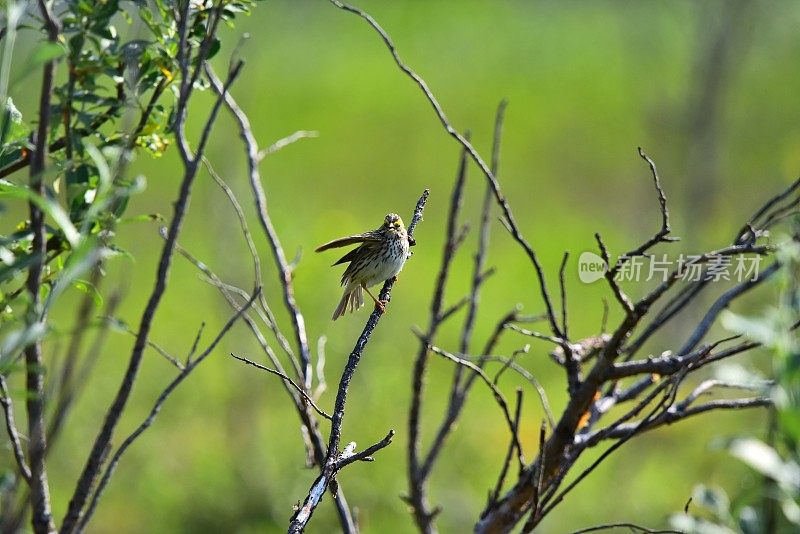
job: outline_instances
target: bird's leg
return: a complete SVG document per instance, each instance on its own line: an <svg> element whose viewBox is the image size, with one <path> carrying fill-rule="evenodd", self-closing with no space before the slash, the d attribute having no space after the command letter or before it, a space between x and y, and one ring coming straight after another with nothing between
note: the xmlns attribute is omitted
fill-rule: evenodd
<svg viewBox="0 0 800 534"><path fill-rule="evenodd" d="M362 284L362 287L373 300L375 304L375 307L381 310L381 312L385 313L386 309L386 302L381 301L374 296L366 286Z"/></svg>

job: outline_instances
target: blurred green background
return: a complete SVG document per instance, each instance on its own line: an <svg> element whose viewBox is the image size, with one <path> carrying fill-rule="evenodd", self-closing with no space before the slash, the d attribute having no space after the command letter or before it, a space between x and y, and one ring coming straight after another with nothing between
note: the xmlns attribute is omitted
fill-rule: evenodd
<svg viewBox="0 0 800 534"><path fill-rule="evenodd" d="M649 171L635 151L641 145L658 164L679 242L669 250L675 255L728 244L742 223L763 200L789 183L800 169L800 77L793 67L800 56L800 6L787 2L468 2L359 2L391 33L402 57L426 79L457 129L472 129L474 143L488 159L494 111L500 98L509 99L499 176L522 230L536 249L553 284L564 249L571 252L568 285L571 332L576 339L599 332L606 287L579 283L576 262L581 252L595 249L593 232L600 232L616 256L657 231L660 221ZM397 439L370 464L353 465L339 476L364 532L410 532L414 524L400 496L406 492L407 414L416 341L411 326L426 327L431 292L441 256L446 211L458 158L458 146L446 135L419 90L397 69L377 35L362 21L323 2L269 0L223 35L223 50L215 60L221 71L232 51L247 62L233 93L248 113L262 148L298 129L319 131L319 137L302 141L264 159L261 170L273 220L288 256L303 250L294 285L312 340L328 336L326 376L333 386L367 316L366 309L332 324L329 317L340 295L339 270L328 267L338 256L311 252L321 241L379 226L387 211L407 217L423 188L432 193L416 235L418 244L394 291L391 308L375 332L351 387L343 438L365 447L394 427ZM305 468L298 419L277 379L230 359L228 352L263 360L248 331L240 324L168 402L156 422L124 457L90 528L94 532L280 532L317 473ZM714 437L764 431L764 412L707 415L657 431L624 446L563 501L540 532L561 532L604 522L633 521L656 526L685 504L696 482L720 485L734 495L758 483L754 476L711 444ZM507 429L489 392L478 383L432 477L430 499L443 507L438 523L442 532L470 531L494 483L508 443ZM61 517L103 413L118 386L134 339L114 332L50 462L55 516ZM231 206L205 172L198 180L181 243L228 281L252 288L252 267ZM186 353L202 320L207 322L206 342L231 313L223 299L183 259L177 259L150 338L178 356ZM498 271L484 286L474 345L480 347L500 316L519 303L527 314L543 311L532 267L499 223L494 223L488 262ZM155 222L120 227L120 242L136 259L111 262L103 292L121 289L125 297L117 316L135 327L151 288L160 243ZM265 267L265 293L279 312L280 294L268 247L258 231L246 178L245 155L232 119L221 114L207 156L246 206ZM173 148L161 159L138 158L134 169L147 177L148 189L132 200L129 212L170 214L180 170ZM153 351L147 357L115 443L139 423L175 370ZM453 365L432 355L424 413L426 445L441 418ZM555 412L564 407L564 375L547 356L550 347L536 342L521 361L545 385ZM542 411L531 388L507 373L502 386L511 398L517 385L526 387L523 442L527 458L535 457ZM454 267L446 302L454 303L468 290L476 232L472 232ZM485 179L472 167L463 219L477 228ZM646 347L654 355L680 344L701 306ZM339 525L328 497L314 515L309 532L334 532ZM11 95L26 117L36 110L35 93L21 85ZM55 314L61 331L69 331L78 291ZM189 117L195 127L205 120L211 96L199 95ZM436 343L456 351L459 315ZM498 352L506 355L530 341L509 332ZM757 309L773 292L769 288L739 304L739 309ZM63 339L55 335L46 347L48 355L63 349ZM330 410L335 387L320 400ZM592 451L578 466L585 466L599 451Z"/></svg>

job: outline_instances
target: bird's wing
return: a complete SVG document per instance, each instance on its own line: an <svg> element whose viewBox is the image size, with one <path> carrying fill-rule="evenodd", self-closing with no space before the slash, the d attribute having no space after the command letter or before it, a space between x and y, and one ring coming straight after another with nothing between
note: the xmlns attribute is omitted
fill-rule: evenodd
<svg viewBox="0 0 800 534"><path fill-rule="evenodd" d="M333 264L331 265L333 266L347 262L351 262L356 259L361 250L362 247L357 247L350 251Z"/></svg>
<svg viewBox="0 0 800 534"><path fill-rule="evenodd" d="M363 233L340 238L333 240L320 246L315 249L316 252L321 252L333 248L338 248L360 243L371 242L376 242L380 241L380 235L374 231L373 231Z"/></svg>

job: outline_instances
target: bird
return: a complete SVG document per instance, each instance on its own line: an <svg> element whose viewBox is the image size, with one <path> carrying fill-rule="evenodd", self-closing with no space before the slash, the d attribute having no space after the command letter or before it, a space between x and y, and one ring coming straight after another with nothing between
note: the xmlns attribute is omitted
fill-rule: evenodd
<svg viewBox="0 0 800 534"><path fill-rule="evenodd" d="M358 247L350 251L332 265L350 262L341 278L341 285L345 288L341 299L332 316L333 321L345 314L348 309L352 312L362 307L364 303L363 290L372 298L377 308L385 313L385 303L376 298L369 290L370 287L396 276L400 272L409 256L410 241L401 217L394 213L388 213L385 218L383 224L377 229L336 239L319 246L314 251L319 252L334 248L344 247L359 243Z"/></svg>

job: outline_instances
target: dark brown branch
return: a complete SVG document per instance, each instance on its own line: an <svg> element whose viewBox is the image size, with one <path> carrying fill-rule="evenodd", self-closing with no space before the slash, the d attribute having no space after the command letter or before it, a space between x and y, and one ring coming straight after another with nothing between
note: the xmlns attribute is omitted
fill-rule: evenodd
<svg viewBox="0 0 800 534"><path fill-rule="evenodd" d="M576 430L582 423L584 417L590 410L599 389L605 383L608 371L622 352L623 345L633 330L648 313L651 307L674 283L677 277L673 272L669 279L634 304L619 290L615 294L626 310L626 315L610 337L598 356L597 361L578 389L571 397L554 432L548 440L543 458L527 468L515 486L491 508L486 510L476 526L478 532L507 529L514 525L530 507L534 490L532 482L542 475L546 485L556 484L566 471L559 467L573 442ZM740 244L710 252L702 256L702 261L708 261L712 256L731 255L745 252L761 254L770 252L770 247L747 243ZM710 355L694 367L698 368L716 360ZM608 269L607 277L613 288L617 286ZM608 252L599 240L604 257L608 263ZM730 349L730 354L747 349ZM543 476L539 470L544 470Z"/></svg>
<svg viewBox="0 0 800 534"><path fill-rule="evenodd" d="M282 289L284 304L291 317L295 340L299 350L302 385L307 392L311 390L312 374L310 353L304 318L295 300L292 282L292 271L284 252L277 233L272 223L267 206L267 198L262 184L258 167L259 157L258 145L250 126L249 119L233 97L228 94L223 94L224 100L227 108L238 124L240 136L245 144L247 157L249 182L254 195L259 222L267 238L279 272L279 280ZM206 74L213 88L218 94L222 94L222 86L210 67L206 67Z"/></svg>
<svg viewBox="0 0 800 534"><path fill-rule="evenodd" d="M284 373L280 372L257 363L249 359L237 356L232 353L230 355L234 358L249 365L251 365L259 369L278 376L291 385L311 406L318 414L331 421L331 416L317 406L308 394L301 388L289 377Z"/></svg>
<svg viewBox="0 0 800 534"><path fill-rule="evenodd" d="M395 434L395 430L390 430L384 438L379 442L367 448L362 451L348 456L342 457L336 462L336 471L340 470L348 465L357 461L374 461L372 455L376 452L388 446L391 442Z"/></svg>
<svg viewBox="0 0 800 534"><path fill-rule="evenodd" d="M523 236L516 222L508 202L502 192L498 181L489 167L465 135L460 134L451 124L438 101L424 80L402 61L390 37L372 16L362 10L338 0L329 0L333 5L340 9L358 16L367 22L378 34L393 57L396 64L420 89L433 108L441 124L450 136L454 138L467 152L486 177L503 214L503 219L512 236L524 250L535 269L541 295L546 307L549 322L554 335L561 336L547 287L542 267L535 252Z"/></svg>
<svg viewBox="0 0 800 534"><path fill-rule="evenodd" d="M499 496L505 481L506 476L516 447L519 440L518 436L520 423L523 394L522 389L518 388L516 391L516 400L514 418L514 437L511 438L501 471L494 489L490 494L490 503L495 502Z"/></svg>
<svg viewBox="0 0 800 534"><path fill-rule="evenodd" d="M683 354L693 349L702 339L714 323L721 312L728 307L731 302L740 296L768 279L779 270L780 264L776 261L766 269L756 278L741 283L724 293L714 302L678 353Z"/></svg>
<svg viewBox="0 0 800 534"><path fill-rule="evenodd" d="M655 164L651 158L639 146L638 151L639 155L648 165L651 171L662 217L662 224L660 230L653 236L638 247L628 252L621 257L621 262L610 268L609 273L614 276L622 265L631 258L642 255L656 244L663 242L673 242L679 239L675 237L668 237L671 230L669 219L666 196L662 187Z"/></svg>
<svg viewBox="0 0 800 534"><path fill-rule="evenodd" d="M188 363L160 394L147 417L123 442L111 458L85 512L81 518L79 530L84 530L91 518L102 495L122 456L138 437L152 425L163 405L172 393L192 372L199 365L211 354L240 317L252 306L262 289L256 287L252 296L237 312L233 314L223 326L217 335L202 353Z"/></svg>
<svg viewBox="0 0 800 534"><path fill-rule="evenodd" d="M762 217L768 219L770 210L800 189L800 178L798 178L786 189L768 200L749 218L747 222L738 233L734 243L739 244L754 242L758 236L756 228L763 224Z"/></svg>
<svg viewBox="0 0 800 534"><path fill-rule="evenodd" d="M674 317L678 315L681 311L697 297L700 292L708 285L707 281L702 280L688 284L669 300L639 336L625 347L626 359L632 358L638 351L652 336L656 332Z"/></svg>
<svg viewBox="0 0 800 534"><path fill-rule="evenodd" d="M427 501L425 482L424 462L420 431L420 417L425 388L425 378L429 353L427 344L421 341L414 363L412 374L412 394L408 425L409 432L408 455L408 471L409 493L407 499L414 513L414 518L419 529L424 532L432 532L432 520L435 515ZM441 264L435 283L430 308L430 319L426 334L427 339L433 339L442 323L449 315L448 311L442 312L445 289L450 269L457 246L457 238L458 218L462 203L464 186L467 170L467 151L461 150L456 178L450 200L447 219L446 232ZM470 299L464 299L465 305Z"/></svg>
<svg viewBox="0 0 800 534"><path fill-rule="evenodd" d="M559 282L562 310L562 339L559 344L562 351L563 351L564 365L567 375L568 392L573 393L580 385L581 378L580 373L580 363L569 342L568 331L568 310L565 279L565 270L569 256L569 252L565 252L563 256L559 271Z"/></svg>
<svg viewBox="0 0 800 534"><path fill-rule="evenodd" d="M651 357L644 360L639 360L616 363L609 370L607 378L616 380L621 378L643 374L671 375L704 359L714 349L722 343L738 338L740 336L733 336L702 347L690 353L674 356L668 352L658 357Z"/></svg>
<svg viewBox="0 0 800 534"><path fill-rule="evenodd" d="M41 341L37 339L25 348L26 380L26 404L28 424L28 456L30 471L28 479L30 483L32 511L32 528L37 534L53 532L55 528L51 513L49 487L45 462L47 447L47 442L44 415L45 408L44 371ZM38 122L30 166L30 188L36 194L43 197L45 193L45 172L48 153L48 139L51 115L51 103L55 73L56 59L51 59L44 64L39 103ZM40 290L44 265L46 258L45 213L32 200L29 205L31 231L32 235L31 254L35 259L29 268L26 286L30 301L27 320L29 327L43 323L45 319ZM59 37L60 27L45 0L39 0L38 5L50 43L56 43Z"/></svg>
<svg viewBox="0 0 800 534"><path fill-rule="evenodd" d="M540 513L540 517L544 517L556 506L560 503L567 494L592 472L609 456L637 434L663 407L670 405L674 398L680 380L676 380L672 389L665 389L665 393L660 401L644 418L640 423L621 439L616 442L605 451L563 490L558 495L544 501L546 505ZM558 487L554 485L553 491Z"/></svg>
<svg viewBox="0 0 800 534"><path fill-rule="evenodd" d="M448 352L436 346L428 344L429 348L432 352L467 368L477 374L481 379L491 390L497 403L501 410L508 425L517 449L520 453L518 458L521 466L523 465L522 448L515 430L514 422L510 413L507 401L502 393L488 376L483 369L471 362ZM417 336L422 338L421 332L416 332Z"/></svg>
<svg viewBox="0 0 800 534"><path fill-rule="evenodd" d="M595 233L595 238L598 244L601 254L601 256L607 267L604 277L608 283L617 301L619 302L626 314L630 314L633 309L633 305L630 299L621 288L615 278L616 274L613 270L608 250L599 233Z"/></svg>
<svg viewBox="0 0 800 534"><path fill-rule="evenodd" d="M736 410L772 406L772 400L767 397L753 397L738 399L716 399L703 404L665 412L640 426L640 422L622 424L609 431L597 436L592 435L587 441L587 445L596 443L601 439L618 439L630 433L634 430L639 433L647 431L682 420L687 418L714 410Z"/></svg>
<svg viewBox="0 0 800 534"><path fill-rule="evenodd" d="M375 306L348 359L339 382L336 399L332 416L331 429L326 456L322 468L322 473L312 485L303 505L297 509L291 520L288 532L295 533L302 532L306 526L327 488L333 481L338 470L339 448L349 386L371 335L385 311ZM427 188L418 200L407 231L409 240L412 242L414 231L422 216L429 193ZM388 303L391 299L391 293L396 277L386 280L379 295L380 300Z"/></svg>
<svg viewBox="0 0 800 534"><path fill-rule="evenodd" d="M31 471L26 461L14 417L13 408L13 403L9 393L5 377L0 373L0 404L4 412L6 428L20 475L30 485L32 483L31 476Z"/></svg>
<svg viewBox="0 0 800 534"><path fill-rule="evenodd" d="M653 529L645 527L632 523L623 523L609 523L586 528L574 531L572 534L583 534L591 532L595 532L603 530L607 530L625 528L634 531L638 531L644 534L684 534L680 531L671 529Z"/></svg>
<svg viewBox="0 0 800 534"><path fill-rule="evenodd" d="M81 518L95 480L100 471L105 458L105 453L111 441L115 429L124 410L136 379L154 317L166 288L176 243L188 208L191 190L198 170L198 164L203 155L202 142L196 154L189 156L187 151L183 153L184 173L166 240L161 253L156 275L156 282L141 318L138 334L124 377L113 402L107 412L101 429L95 440L71 498L62 526L62 533L71 534L81 525ZM183 128L189 94L180 96L177 114L178 120L176 134L180 145L186 145ZM207 136L216 118L222 101L221 97L216 99L203 130L203 136ZM226 95L228 89L241 71L242 64L238 63L231 72L222 93ZM192 90L190 85L185 91Z"/></svg>

